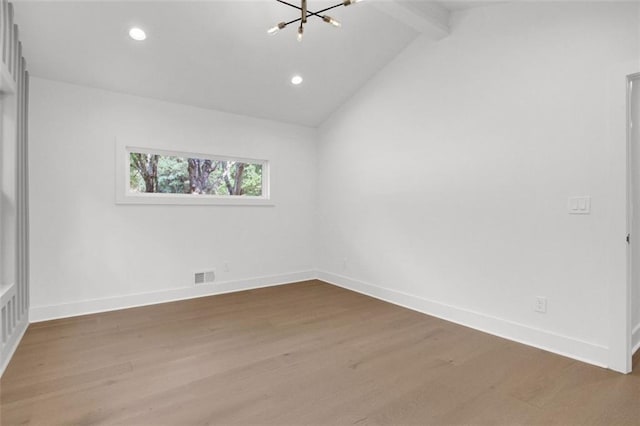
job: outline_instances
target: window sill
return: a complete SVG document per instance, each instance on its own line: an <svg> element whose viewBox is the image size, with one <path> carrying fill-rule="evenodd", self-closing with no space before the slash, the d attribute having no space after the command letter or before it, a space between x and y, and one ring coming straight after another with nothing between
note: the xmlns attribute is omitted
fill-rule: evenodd
<svg viewBox="0 0 640 426"><path fill-rule="evenodd" d="M249 198L247 197L236 197L204 196L165 194L154 193L150 194L141 193L133 195L125 194L117 196L116 204L159 205L200 205L223 206L258 206L271 207L276 205L271 199L256 197Z"/></svg>

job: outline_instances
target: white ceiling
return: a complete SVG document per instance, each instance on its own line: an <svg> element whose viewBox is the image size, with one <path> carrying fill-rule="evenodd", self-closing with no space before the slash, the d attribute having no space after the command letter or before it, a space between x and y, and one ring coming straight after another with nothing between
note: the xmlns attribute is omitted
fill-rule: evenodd
<svg viewBox="0 0 640 426"><path fill-rule="evenodd" d="M31 75L40 77L169 101L316 127L419 34L417 30L366 2L334 9L329 14L343 23L342 28L336 29L316 18L309 19L302 44L296 41L295 27L291 26L271 37L265 31L279 21L297 19L299 12L274 0L246 1L233 0L227 1L36 1L14 0L15 20L19 27L24 53ZM144 29L149 37L143 42L135 42L128 37L129 28L135 25ZM339 1L308 0L309 8L316 11ZM292 86L289 79L297 72L305 78L302 86ZM450 8L468 7L467 2L455 1Z"/></svg>

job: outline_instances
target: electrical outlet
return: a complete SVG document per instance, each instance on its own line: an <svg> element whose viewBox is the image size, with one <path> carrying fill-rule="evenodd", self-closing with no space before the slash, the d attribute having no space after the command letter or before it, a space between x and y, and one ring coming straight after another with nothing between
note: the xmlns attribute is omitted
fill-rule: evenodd
<svg viewBox="0 0 640 426"><path fill-rule="evenodd" d="M228 261L224 261L223 266L224 264L224 271L226 272L230 272L230 262Z"/></svg>
<svg viewBox="0 0 640 426"><path fill-rule="evenodd" d="M343 271L346 271L347 269L348 262L346 258L345 257L342 261L342 265L341 266Z"/></svg>
<svg viewBox="0 0 640 426"><path fill-rule="evenodd" d="M546 297L538 296L535 301L535 306L534 310L537 312L542 313L546 313L547 309L547 299Z"/></svg>

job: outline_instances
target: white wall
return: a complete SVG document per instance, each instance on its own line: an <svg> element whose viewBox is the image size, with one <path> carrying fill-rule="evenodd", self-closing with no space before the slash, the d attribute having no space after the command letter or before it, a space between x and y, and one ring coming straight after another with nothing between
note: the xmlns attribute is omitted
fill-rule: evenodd
<svg viewBox="0 0 640 426"><path fill-rule="evenodd" d="M625 289L625 184L624 77L620 64L638 63L638 3L598 3L520 2L470 10L454 15L451 36L436 43L420 37L321 127L318 155L319 232L320 240L318 264L323 279L498 334L621 370L611 363L609 349L613 317L612 287ZM592 215L568 215L567 197L578 195L592 196ZM542 315L533 310L536 295L548 297L548 312Z"/></svg>
<svg viewBox="0 0 640 426"><path fill-rule="evenodd" d="M30 122L31 212L31 321L37 320L242 288L303 279L314 269L312 220L315 197L315 130L119 94L34 78L31 87ZM270 160L274 207L115 205L115 137L129 142L191 152L200 152ZM194 270L216 268L218 282L229 283L194 288L192 284ZM230 272L224 272L224 261L230 262Z"/></svg>
<svg viewBox="0 0 640 426"><path fill-rule="evenodd" d="M37 320L313 277L316 264L325 280L517 340L618 369L609 355L626 331L617 329L625 296L625 130L624 77L629 63L638 64L638 3L535 3L520 2L464 11L454 16L452 36L435 43L420 37L331 118L319 131L85 88L33 78L31 94L31 320ZM181 150L270 159L277 207L154 206L114 205L115 137ZM193 270L211 266L218 271L219 286L196 289L189 284ZM569 216L566 209L568 195L591 195L593 212L588 216ZM534 297L548 297L548 313L540 314L533 311ZM315 168L319 178L316 198L316 180L307 173ZM223 261L231 262L231 272L223 272Z"/></svg>

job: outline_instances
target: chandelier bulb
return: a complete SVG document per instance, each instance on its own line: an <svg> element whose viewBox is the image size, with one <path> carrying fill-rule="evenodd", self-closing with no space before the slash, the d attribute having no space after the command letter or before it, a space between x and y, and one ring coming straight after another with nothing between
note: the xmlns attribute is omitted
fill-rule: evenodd
<svg viewBox="0 0 640 426"><path fill-rule="evenodd" d="M327 15L324 15L322 18L324 22L326 22L334 26L335 27L341 27L341 23L338 21Z"/></svg>
<svg viewBox="0 0 640 426"><path fill-rule="evenodd" d="M342 27L341 23L328 15L321 15L316 12L307 11L307 0L301 0L301 8L280 0L276 0L300 10L301 12L301 18L288 22L281 22L267 30L267 34L271 35L275 34L284 28L289 24L300 21L300 24L297 31L297 39L300 43L303 37L304 29L304 25L307 21L307 17L312 15L321 18L323 21L328 23L335 27ZM340 2L330 7L320 10L323 12L341 5L348 6L363 1L361 0L338 0Z"/></svg>
<svg viewBox="0 0 640 426"><path fill-rule="evenodd" d="M273 27L269 28L267 31L267 33L271 35L275 34L285 27L286 25L286 23L285 22L281 22L279 23Z"/></svg>

